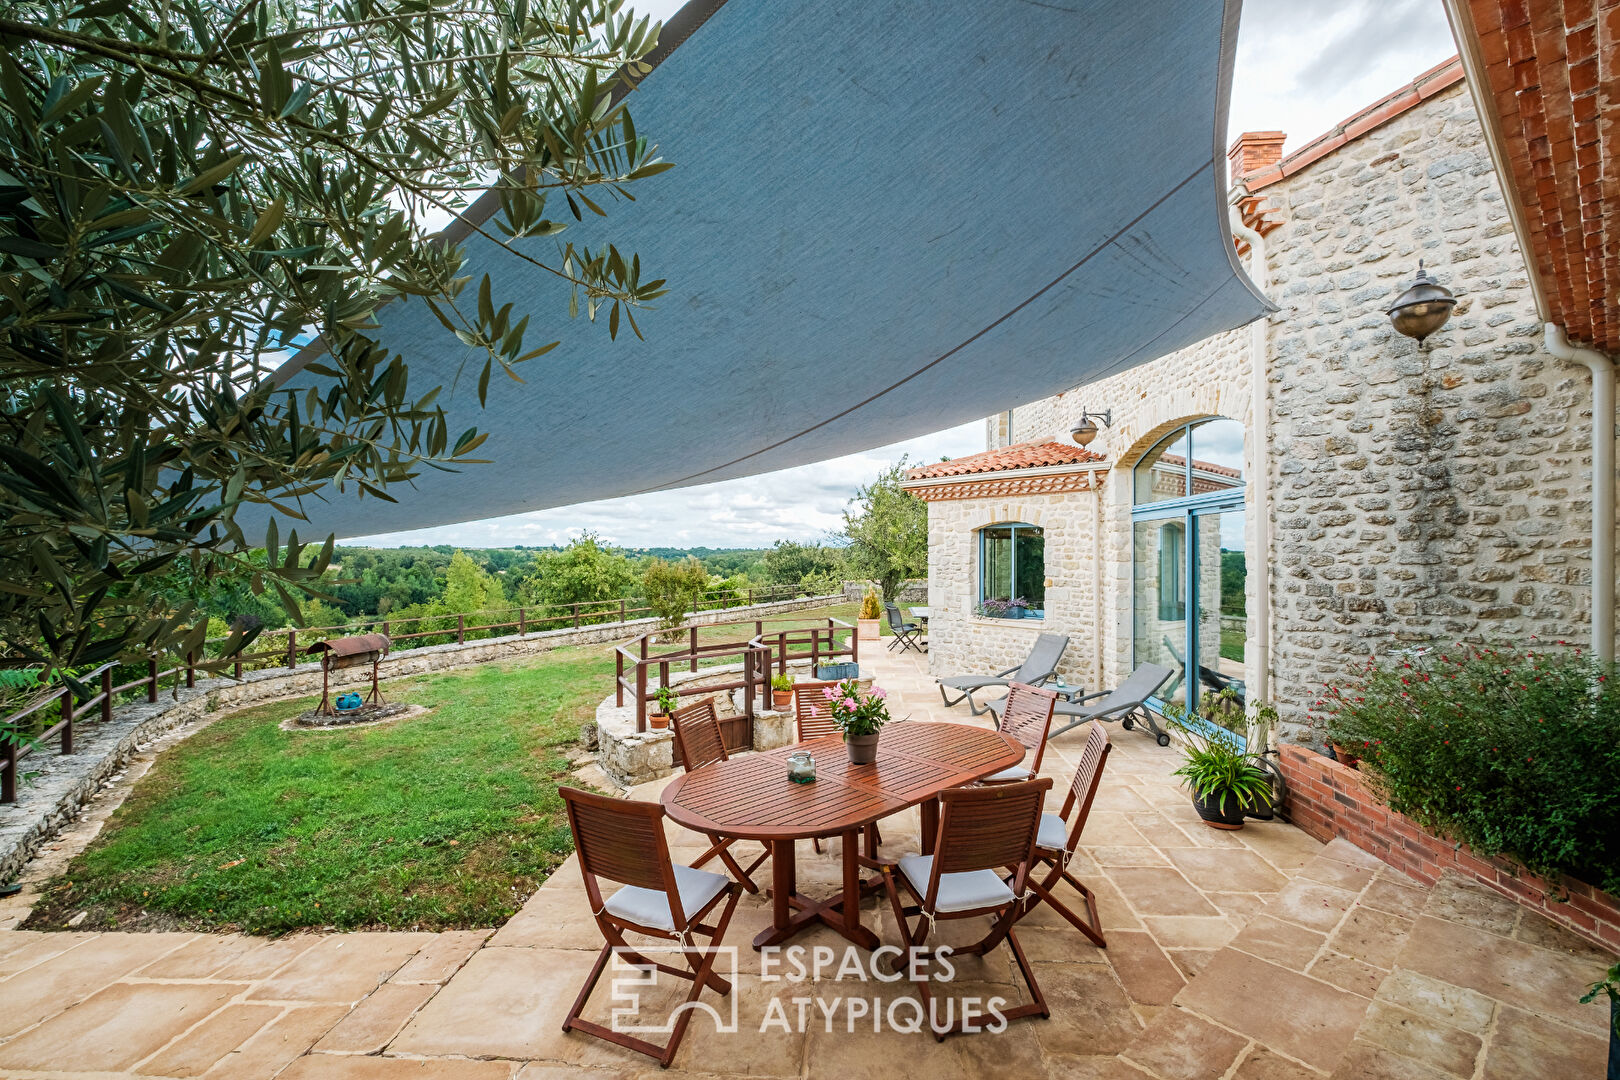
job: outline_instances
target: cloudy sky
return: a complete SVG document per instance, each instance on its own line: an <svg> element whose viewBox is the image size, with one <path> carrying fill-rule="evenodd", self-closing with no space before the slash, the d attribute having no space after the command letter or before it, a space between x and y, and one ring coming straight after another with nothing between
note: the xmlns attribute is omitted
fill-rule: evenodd
<svg viewBox="0 0 1620 1080"><path fill-rule="evenodd" d="M787 471L670 492L617 499L419 531L356 539L350 543L388 546L447 543L470 547L563 544L587 529L623 546L761 547L779 539L816 540L841 528L842 512L857 488L903 455L922 462L984 450L984 424L978 422L891 446ZM1284 130L1288 136L1285 152L1293 151L1353 113L1456 52L1440 0L1248 0L1244 3L1228 130ZM635 7L659 19L679 8L679 0L644 0Z"/></svg>

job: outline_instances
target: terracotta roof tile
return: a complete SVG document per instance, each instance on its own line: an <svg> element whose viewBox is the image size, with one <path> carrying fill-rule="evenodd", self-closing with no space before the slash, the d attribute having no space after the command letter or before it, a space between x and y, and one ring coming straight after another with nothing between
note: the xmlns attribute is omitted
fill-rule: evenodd
<svg viewBox="0 0 1620 1080"><path fill-rule="evenodd" d="M1364 108L1280 161L1239 178L1249 193L1253 193L1296 173L1349 142L1386 123L1430 97L1462 81L1464 77L1460 58L1453 57L1418 76L1415 80Z"/></svg>
<svg viewBox="0 0 1620 1080"><path fill-rule="evenodd" d="M1090 463L1103 460L1103 456L1073 444L1050 441L1016 444L976 454L918 467L908 471L907 479L914 480Z"/></svg>

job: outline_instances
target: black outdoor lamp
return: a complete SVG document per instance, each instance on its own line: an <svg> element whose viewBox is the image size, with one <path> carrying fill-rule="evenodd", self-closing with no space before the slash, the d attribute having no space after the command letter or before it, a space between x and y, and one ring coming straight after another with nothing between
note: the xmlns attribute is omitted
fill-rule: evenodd
<svg viewBox="0 0 1620 1080"><path fill-rule="evenodd" d="M1082 447L1088 446L1096 437L1099 431L1098 427L1095 421L1100 420L1104 427L1111 427L1111 409L1093 414L1083 409L1081 419L1078 425L1071 430L1071 438Z"/></svg>
<svg viewBox="0 0 1620 1080"><path fill-rule="evenodd" d="M1415 339L1421 344L1424 339L1445 324L1457 302L1450 290L1434 281L1426 272L1420 259L1419 269L1414 283L1401 294L1387 311L1393 326L1399 333Z"/></svg>

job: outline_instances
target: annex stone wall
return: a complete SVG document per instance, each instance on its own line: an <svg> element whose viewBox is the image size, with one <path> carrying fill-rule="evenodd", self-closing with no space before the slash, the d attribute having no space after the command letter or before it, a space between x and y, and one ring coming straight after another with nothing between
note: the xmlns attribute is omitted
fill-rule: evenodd
<svg viewBox="0 0 1620 1080"><path fill-rule="evenodd" d="M1097 493L1085 491L1026 496L929 502L929 664L934 675L987 674L1021 664L1038 634L1045 632L1067 633L1071 640L1059 669L1067 682L1089 685L1096 672L1091 630L1097 620L1096 593L1093 587ZM1019 521L1043 528L1046 572L1054 584L1046 589L1045 618L1012 620L976 616L979 550L977 530L990 523Z"/></svg>

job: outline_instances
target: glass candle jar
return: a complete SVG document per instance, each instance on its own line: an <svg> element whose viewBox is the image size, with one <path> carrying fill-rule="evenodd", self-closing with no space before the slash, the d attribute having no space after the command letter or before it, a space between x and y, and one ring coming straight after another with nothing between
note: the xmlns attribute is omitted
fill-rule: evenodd
<svg viewBox="0 0 1620 1080"><path fill-rule="evenodd" d="M788 778L795 783L806 783L813 782L816 778L816 765L813 757L809 752L799 751L788 756Z"/></svg>

